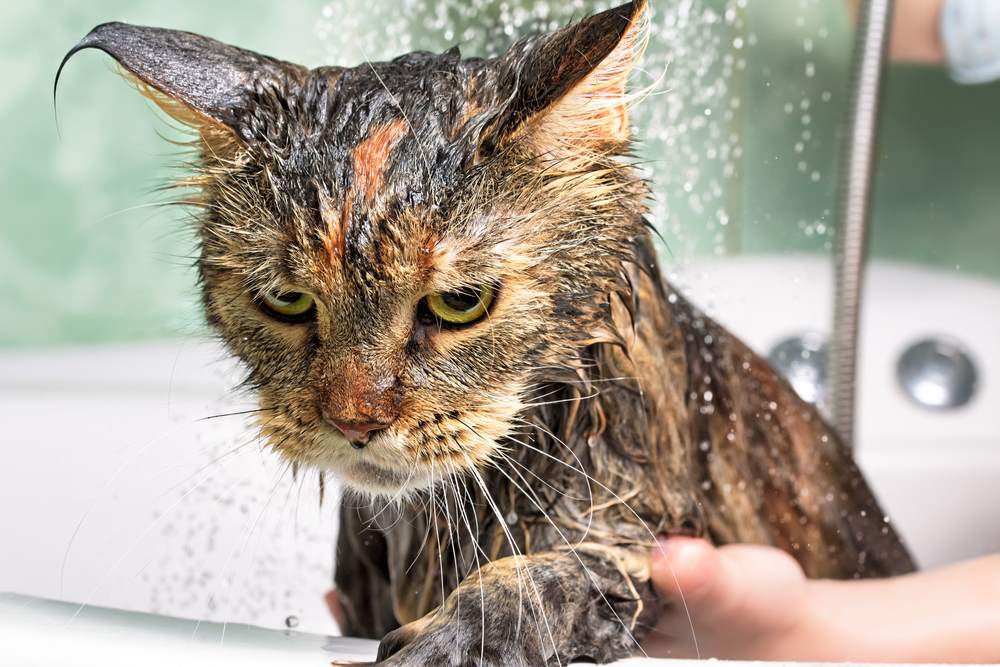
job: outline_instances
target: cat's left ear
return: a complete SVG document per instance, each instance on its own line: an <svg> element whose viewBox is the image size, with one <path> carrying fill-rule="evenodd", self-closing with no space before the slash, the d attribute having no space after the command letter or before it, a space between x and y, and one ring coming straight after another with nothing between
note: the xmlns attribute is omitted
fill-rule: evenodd
<svg viewBox="0 0 1000 667"><path fill-rule="evenodd" d="M507 106L507 112L498 125L494 139L500 141L526 135L542 149L559 153L565 150L606 146L620 146L630 140L628 80L635 64L646 44L649 12L647 0L637 0L595 15L513 51L506 56L511 76L516 79L516 93Z"/></svg>

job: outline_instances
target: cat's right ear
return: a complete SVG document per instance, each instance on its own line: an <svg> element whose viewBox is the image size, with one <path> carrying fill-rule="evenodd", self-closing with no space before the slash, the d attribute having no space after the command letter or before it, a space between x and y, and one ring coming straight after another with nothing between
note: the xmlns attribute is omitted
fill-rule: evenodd
<svg viewBox="0 0 1000 667"><path fill-rule="evenodd" d="M309 71L304 67L281 61L189 32L117 23L106 23L96 27L65 55L56 74L54 94L63 68L72 56L82 50L94 48L105 52L117 61L143 94L154 100L164 111L177 120L198 129L204 139L228 135L246 145L260 139L260 128L255 126L253 113L262 100L284 96L304 79Z"/></svg>

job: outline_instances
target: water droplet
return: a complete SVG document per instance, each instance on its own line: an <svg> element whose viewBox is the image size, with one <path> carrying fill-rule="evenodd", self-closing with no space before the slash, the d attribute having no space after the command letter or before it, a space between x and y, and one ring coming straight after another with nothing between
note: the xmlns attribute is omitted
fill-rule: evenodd
<svg viewBox="0 0 1000 667"><path fill-rule="evenodd" d="M509 525L514 525L518 523L519 517L515 511L511 511L510 513L506 515L505 520Z"/></svg>
<svg viewBox="0 0 1000 667"><path fill-rule="evenodd" d="M298 627L300 620L298 616L294 615L290 615L285 618L284 624L287 628L292 629Z"/></svg>

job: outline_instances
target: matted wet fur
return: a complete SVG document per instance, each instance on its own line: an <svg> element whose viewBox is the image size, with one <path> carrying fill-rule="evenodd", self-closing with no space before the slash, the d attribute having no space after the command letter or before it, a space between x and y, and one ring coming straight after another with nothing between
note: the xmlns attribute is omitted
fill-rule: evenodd
<svg viewBox="0 0 1000 667"><path fill-rule="evenodd" d="M872 577L907 572L914 567L850 456L821 417L749 349L673 291L660 275L645 213L647 187L629 164L628 75L643 46L647 3L633 2L519 44L497 59L462 59L456 48L443 54L412 53L386 63L306 69L188 33L120 24L99 25L71 53L94 47L113 55L141 91L198 132L199 159L188 185L199 189L200 274L208 320L249 369L249 383L260 396L260 424L272 447L296 467L336 473L345 483L336 571L350 634L382 638L379 660L388 665L555 665L580 657L604 662L631 654L659 613L649 582L649 550L657 533L706 535L715 541L773 544L790 552L812 577ZM462 322L433 304L438 296L473 314Z"/></svg>

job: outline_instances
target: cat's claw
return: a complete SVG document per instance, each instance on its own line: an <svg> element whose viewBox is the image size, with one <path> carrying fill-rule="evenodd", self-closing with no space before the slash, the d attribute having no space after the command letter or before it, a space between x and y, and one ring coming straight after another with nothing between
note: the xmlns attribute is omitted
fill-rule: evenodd
<svg viewBox="0 0 1000 667"><path fill-rule="evenodd" d="M384 661L398 653L403 649L417 640L428 626L428 619L437 613L433 612L432 614L417 621L405 625L386 634L381 641L379 646L376 661Z"/></svg>

